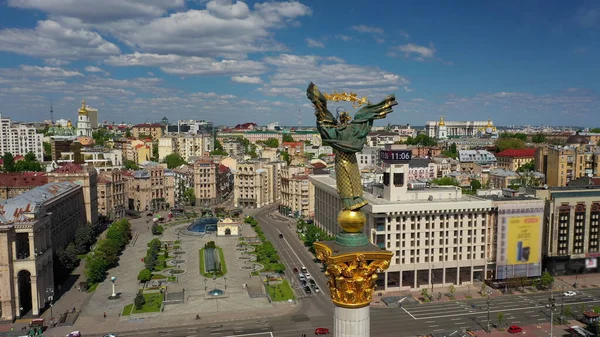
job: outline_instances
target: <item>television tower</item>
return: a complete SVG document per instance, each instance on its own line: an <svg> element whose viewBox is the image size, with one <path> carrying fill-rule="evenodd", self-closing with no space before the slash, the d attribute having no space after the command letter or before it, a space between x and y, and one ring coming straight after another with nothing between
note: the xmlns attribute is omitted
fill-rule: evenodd
<svg viewBox="0 0 600 337"><path fill-rule="evenodd" d="M301 119L302 115L301 117L301 109L298 109L298 129L300 129L302 120Z"/></svg>
<svg viewBox="0 0 600 337"><path fill-rule="evenodd" d="M52 100L51 98L50 115L50 121L53 125L53 111Z"/></svg>

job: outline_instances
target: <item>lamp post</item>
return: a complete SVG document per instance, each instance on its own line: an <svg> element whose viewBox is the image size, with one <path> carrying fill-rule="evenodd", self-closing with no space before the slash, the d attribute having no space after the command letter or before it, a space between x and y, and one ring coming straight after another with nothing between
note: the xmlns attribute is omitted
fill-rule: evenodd
<svg viewBox="0 0 600 337"><path fill-rule="evenodd" d="M564 315L564 289L565 288L561 287L561 308L560 321L561 325L563 323Z"/></svg>
<svg viewBox="0 0 600 337"><path fill-rule="evenodd" d="M486 292L487 296L487 332L489 333L491 332L490 325L491 322L490 317L490 298L491 292L489 291Z"/></svg>
<svg viewBox="0 0 600 337"><path fill-rule="evenodd" d="M434 286L434 272L433 267L430 263L430 272L431 278L430 276L431 288L431 297L433 300Z"/></svg>
<svg viewBox="0 0 600 337"><path fill-rule="evenodd" d="M507 288L508 282L508 274L507 269L508 269L506 265L505 268L505 292L503 293L507 294L508 290Z"/></svg>
<svg viewBox="0 0 600 337"><path fill-rule="evenodd" d="M117 279L117 277L116 276L112 276L110 280L111 280L112 286L112 293L111 297L116 297L115 287L115 283Z"/></svg>
<svg viewBox="0 0 600 337"><path fill-rule="evenodd" d="M205 287L205 291L207 291L207 280L208 279L204 278Z"/></svg>
<svg viewBox="0 0 600 337"><path fill-rule="evenodd" d="M551 290L551 297L547 300L549 300L549 304L551 319L550 324L551 322L550 329L550 337L553 337L553 326L554 316L553 316L555 308L555 302L556 302L553 294L553 290Z"/></svg>
<svg viewBox="0 0 600 337"><path fill-rule="evenodd" d="M224 277L225 285L225 291L227 288L227 284L226 283L228 278L226 277Z"/></svg>

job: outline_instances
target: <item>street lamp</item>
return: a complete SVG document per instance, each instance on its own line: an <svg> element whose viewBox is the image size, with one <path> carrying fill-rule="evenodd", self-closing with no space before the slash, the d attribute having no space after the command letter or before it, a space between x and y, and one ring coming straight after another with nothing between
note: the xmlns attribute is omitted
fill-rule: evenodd
<svg viewBox="0 0 600 337"><path fill-rule="evenodd" d="M207 291L207 280L208 279L204 278L205 287L205 291Z"/></svg>
<svg viewBox="0 0 600 337"><path fill-rule="evenodd" d="M555 303L556 301L554 297L553 291L551 288L551 297L548 299L549 303L548 307L550 308L551 321L550 330L550 337L553 337L553 326L554 316L553 316L555 308Z"/></svg>
<svg viewBox="0 0 600 337"><path fill-rule="evenodd" d="M490 325L491 320L490 319L490 300L491 291L488 291L486 292L487 296L487 332L489 333L491 332Z"/></svg>
<svg viewBox="0 0 600 337"><path fill-rule="evenodd" d="M216 290L216 277L217 279L216 275L217 274L213 274L214 287Z"/></svg>
<svg viewBox="0 0 600 337"><path fill-rule="evenodd" d="M506 265L505 268L505 292L503 293L507 294L508 290L507 288L508 280L508 274L507 269L508 269Z"/></svg>
<svg viewBox="0 0 600 337"><path fill-rule="evenodd" d="M224 277L225 285L225 291L227 288L227 284L226 283L228 278L226 277Z"/></svg>
<svg viewBox="0 0 600 337"><path fill-rule="evenodd" d="M112 276L110 280L111 280L112 286L112 293L111 297L116 297L115 287L115 283L117 279L117 277L116 276Z"/></svg>

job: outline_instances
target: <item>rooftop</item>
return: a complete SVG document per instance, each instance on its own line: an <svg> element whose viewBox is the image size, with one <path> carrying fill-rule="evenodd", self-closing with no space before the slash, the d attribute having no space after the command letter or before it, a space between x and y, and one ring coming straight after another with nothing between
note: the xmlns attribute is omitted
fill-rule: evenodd
<svg viewBox="0 0 600 337"><path fill-rule="evenodd" d="M48 180L46 173L36 172L19 172L15 173L0 173L0 186L5 187L32 187L41 186L47 184Z"/></svg>
<svg viewBox="0 0 600 337"><path fill-rule="evenodd" d="M39 186L15 197L4 201L0 201L0 224L6 224L21 221L26 221L30 219L23 214L27 213L37 213L42 205L47 201L66 193L79 185L69 181L63 181L61 182L54 182Z"/></svg>
<svg viewBox="0 0 600 337"><path fill-rule="evenodd" d="M496 157L492 153L486 150L459 150L458 153L460 162L496 162Z"/></svg>
<svg viewBox="0 0 600 337"><path fill-rule="evenodd" d="M430 162L430 160L428 159L411 159L409 162L409 167L428 167Z"/></svg>
<svg viewBox="0 0 600 337"><path fill-rule="evenodd" d="M496 153L495 157L502 157L519 158L535 157L536 148L529 148L527 149L508 149L498 153Z"/></svg>
<svg viewBox="0 0 600 337"><path fill-rule="evenodd" d="M137 124L132 127L133 128L162 128L162 125L157 123L143 123L141 124Z"/></svg>
<svg viewBox="0 0 600 337"><path fill-rule="evenodd" d="M53 171L53 173L65 174L80 173L85 173L84 169L81 165L73 163L68 163Z"/></svg>

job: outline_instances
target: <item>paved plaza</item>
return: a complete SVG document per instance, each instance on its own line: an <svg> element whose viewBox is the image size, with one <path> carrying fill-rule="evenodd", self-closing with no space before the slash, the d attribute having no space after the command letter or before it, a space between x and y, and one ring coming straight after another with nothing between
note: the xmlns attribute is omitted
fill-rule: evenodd
<svg viewBox="0 0 600 337"><path fill-rule="evenodd" d="M134 243L129 245L120 257L119 266L110 270L107 279L82 303L81 314L73 327L57 327L50 330L55 337L78 329L91 333L101 333L111 329L118 331L132 330L169 325L175 322L181 325L239 320L245 318L261 318L287 314L297 309L297 303L270 303L266 296L249 296L248 289L264 293L259 277L252 277L250 272L240 268L249 263L239 257L244 255L236 245L241 242L238 237L219 237L215 234L197 235L184 234L189 223L167 227L161 237L161 241L181 241L180 249L183 253L178 255L178 260L185 260L176 267L186 272L178 276L178 282L168 282L168 293L174 295L170 298L184 297L184 303L164 305L164 312L137 314L129 316L120 316L125 306L132 303L140 285L137 279L138 274L144 267L142 260L148 248L147 243L154 238L149 229L149 224L141 219L132 221L132 229L137 238ZM210 240L223 250L227 271L225 275L214 280L201 275L199 269L199 250ZM108 299L112 292L112 288L110 280L111 276L117 276L116 291L121 297L115 300ZM257 236L249 224L242 224L241 236L252 237ZM223 295L215 298L206 294L215 288L225 291ZM175 256L174 251L170 251L170 258ZM196 315L200 315L200 321L196 320Z"/></svg>

